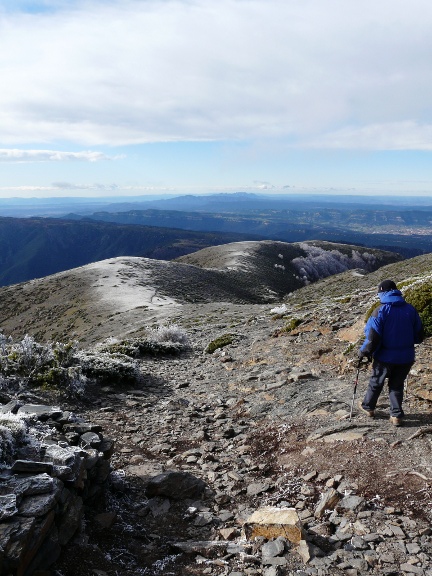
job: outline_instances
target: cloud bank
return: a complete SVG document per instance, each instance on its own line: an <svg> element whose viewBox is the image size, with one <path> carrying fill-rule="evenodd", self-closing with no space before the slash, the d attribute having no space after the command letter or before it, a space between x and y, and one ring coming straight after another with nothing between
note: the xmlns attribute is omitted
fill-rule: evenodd
<svg viewBox="0 0 432 576"><path fill-rule="evenodd" d="M325 0L220 0L211 3L206 0L104 0L79 2L38 2L34 11L24 11L29 2L18 2L17 10L0 15L0 73L3 81L0 96L1 141L4 147L26 143L66 141L84 146L121 145L153 142L275 139L299 147L431 150L432 114L430 101L432 38L430 31L432 4L426 0L412 0L407 8L405 0Z"/></svg>
<svg viewBox="0 0 432 576"><path fill-rule="evenodd" d="M34 150L12 149L0 149L0 162L18 162L22 163L27 162L51 162L74 161L79 161L96 162L104 160L110 160L111 158L102 153L93 151L73 152L46 150Z"/></svg>

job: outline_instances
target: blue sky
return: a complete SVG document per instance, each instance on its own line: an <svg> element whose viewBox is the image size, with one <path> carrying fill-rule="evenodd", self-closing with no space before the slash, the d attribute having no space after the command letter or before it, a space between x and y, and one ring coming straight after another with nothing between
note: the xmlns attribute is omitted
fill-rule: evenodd
<svg viewBox="0 0 432 576"><path fill-rule="evenodd" d="M351 193L432 195L432 34L432 3L424 0L275 0L4 0L0 0L0 196L138 195L165 192L253 191L258 190Z"/></svg>

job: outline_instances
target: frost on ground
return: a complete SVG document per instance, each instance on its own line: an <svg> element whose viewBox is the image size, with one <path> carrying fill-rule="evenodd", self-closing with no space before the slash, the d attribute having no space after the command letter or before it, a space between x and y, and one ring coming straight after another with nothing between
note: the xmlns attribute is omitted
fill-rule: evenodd
<svg viewBox="0 0 432 576"><path fill-rule="evenodd" d="M158 294L156 288L152 286L151 271L151 259L135 257L130 257L126 259L118 257L87 265L86 268L94 280L93 286L101 304L118 312L126 312L143 306L151 310L158 309L162 306L180 306L174 299Z"/></svg>
<svg viewBox="0 0 432 576"><path fill-rule="evenodd" d="M29 445L39 448L40 442L47 433L47 426L37 421L33 414L13 414L9 412L4 414L0 414L0 469L5 466L9 465L13 460L18 448L24 445Z"/></svg>
<svg viewBox="0 0 432 576"><path fill-rule="evenodd" d="M209 269L226 270L242 270L247 271L252 267L248 260L252 253L258 250L261 242L253 241L243 241L217 246L209 247L199 251L197 255L198 260L196 262L194 254L178 259L180 260Z"/></svg>
<svg viewBox="0 0 432 576"><path fill-rule="evenodd" d="M298 257L292 260L292 263L298 272L299 278L306 284L346 271L350 269L361 268L368 270L372 270L377 258L373 254L366 252L360 254L357 250L352 250L351 257L337 250L325 250L319 247L300 242L299 246L306 252L307 256Z"/></svg>
<svg viewBox="0 0 432 576"><path fill-rule="evenodd" d="M147 334L148 338L153 341L158 342L177 342L181 344L188 345L189 339L186 331L181 327L175 324L169 324L160 326L154 329L150 329Z"/></svg>
<svg viewBox="0 0 432 576"><path fill-rule="evenodd" d="M270 313L275 314L285 314L288 310L287 306L284 304L280 305L282 306L275 307L270 310Z"/></svg>

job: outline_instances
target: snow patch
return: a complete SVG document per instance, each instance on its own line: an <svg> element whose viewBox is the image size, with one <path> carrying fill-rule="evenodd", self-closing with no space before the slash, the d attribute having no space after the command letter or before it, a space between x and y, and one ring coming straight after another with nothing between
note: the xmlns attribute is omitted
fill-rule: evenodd
<svg viewBox="0 0 432 576"><path fill-rule="evenodd" d="M152 311L168 306L180 306L180 303L169 297L159 294L156 287L152 283L152 259L134 257L126 258L114 258L87 265L86 268L92 276L94 292L96 296L104 306L114 309L118 312L126 312L141 307L145 307Z"/></svg>

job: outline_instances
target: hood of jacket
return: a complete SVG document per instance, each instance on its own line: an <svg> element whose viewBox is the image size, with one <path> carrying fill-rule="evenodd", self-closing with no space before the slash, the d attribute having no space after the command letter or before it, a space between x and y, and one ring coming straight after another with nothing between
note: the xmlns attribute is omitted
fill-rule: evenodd
<svg viewBox="0 0 432 576"><path fill-rule="evenodd" d="M396 289L382 293L378 293L378 295L382 304L401 305L405 304L405 300L402 295L400 291Z"/></svg>

